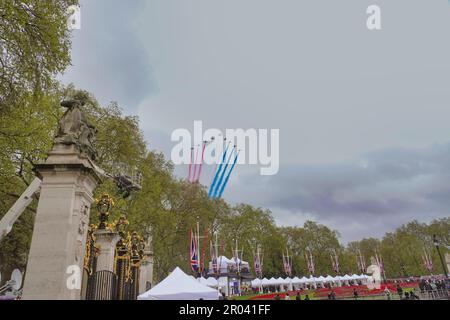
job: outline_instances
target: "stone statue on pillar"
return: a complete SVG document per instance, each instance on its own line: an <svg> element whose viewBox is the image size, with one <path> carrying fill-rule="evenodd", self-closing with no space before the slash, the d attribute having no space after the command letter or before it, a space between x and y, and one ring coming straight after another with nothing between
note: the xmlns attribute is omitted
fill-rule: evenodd
<svg viewBox="0 0 450 320"><path fill-rule="evenodd" d="M70 100L68 101L64 101L60 104L67 109L63 116L58 123L58 130L55 139L55 143L58 143L68 145L74 144L81 153L87 155L92 160L96 160L97 153L94 147L96 129L87 120L81 109L85 102L81 100Z"/></svg>
<svg viewBox="0 0 450 320"><path fill-rule="evenodd" d="M101 181L93 161L96 159L95 140L95 129L87 120L81 108L84 104L84 100L63 101L61 105L67 109L59 122L53 148L49 153L46 161L35 166L35 173L41 180L41 189L29 255L23 291L23 299L58 300L56 299L75 300L81 299L81 286L91 205L94 201L93 191Z"/></svg>

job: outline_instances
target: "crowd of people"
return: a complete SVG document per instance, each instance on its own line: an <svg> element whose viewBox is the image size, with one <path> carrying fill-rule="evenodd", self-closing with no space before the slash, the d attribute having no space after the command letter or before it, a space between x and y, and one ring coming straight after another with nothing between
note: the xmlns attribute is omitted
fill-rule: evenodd
<svg viewBox="0 0 450 320"><path fill-rule="evenodd" d="M421 280L418 285L419 285L419 289L422 295L428 295L429 298L433 299L446 296L448 297L449 296L450 286L450 282L443 279L421 279Z"/></svg>

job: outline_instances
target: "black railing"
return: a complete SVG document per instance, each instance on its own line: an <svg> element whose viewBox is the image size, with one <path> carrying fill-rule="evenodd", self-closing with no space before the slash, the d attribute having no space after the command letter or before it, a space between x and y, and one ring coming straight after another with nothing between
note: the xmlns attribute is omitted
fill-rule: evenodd
<svg viewBox="0 0 450 320"><path fill-rule="evenodd" d="M105 270L101 270L103 271L98 271L89 276L87 288L86 300L114 300L116 297L117 280L117 276L113 272Z"/></svg>

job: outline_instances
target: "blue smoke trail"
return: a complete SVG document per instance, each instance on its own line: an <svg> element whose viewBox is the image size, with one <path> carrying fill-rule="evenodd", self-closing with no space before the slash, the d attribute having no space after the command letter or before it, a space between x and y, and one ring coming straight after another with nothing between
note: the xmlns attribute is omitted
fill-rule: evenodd
<svg viewBox="0 0 450 320"><path fill-rule="evenodd" d="M217 197L217 194L222 183L228 167L230 163L233 153L236 149L236 146L234 146L232 151L229 156L226 162L226 164L221 174L218 182L215 188L214 192L212 196L215 198Z"/></svg>
<svg viewBox="0 0 450 320"><path fill-rule="evenodd" d="M216 184L217 180L218 177L221 171L222 166L225 161L228 149L230 144L228 144L223 154L222 160L220 164L214 177L213 183L212 181L209 191L208 196L210 198L211 198L213 190Z"/></svg>
<svg viewBox="0 0 450 320"><path fill-rule="evenodd" d="M224 191L231 175L237 162L238 157L239 153L240 152L238 152L235 157L233 164L225 180L219 193L218 198L221 198Z"/></svg>

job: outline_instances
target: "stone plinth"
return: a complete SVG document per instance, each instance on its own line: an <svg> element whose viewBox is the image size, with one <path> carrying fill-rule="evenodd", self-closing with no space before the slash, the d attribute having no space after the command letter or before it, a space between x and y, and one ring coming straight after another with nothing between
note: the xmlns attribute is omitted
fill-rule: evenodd
<svg viewBox="0 0 450 320"><path fill-rule="evenodd" d="M49 154L47 161L43 164L36 166L36 173L42 180L41 189L29 255L23 292L23 299L35 299L50 300L63 299L76 300L81 298L81 279L83 272L83 263L89 219L90 207L93 201L93 191L100 181L100 179L94 170L92 162L86 157L80 155L74 145L61 145L57 144Z"/></svg>
<svg viewBox="0 0 450 320"><path fill-rule="evenodd" d="M100 230L94 230L95 242L96 246L100 249L97 258L96 271L105 271L103 270L114 272L114 266L115 248L117 243L120 239L118 233L108 230Z"/></svg>

